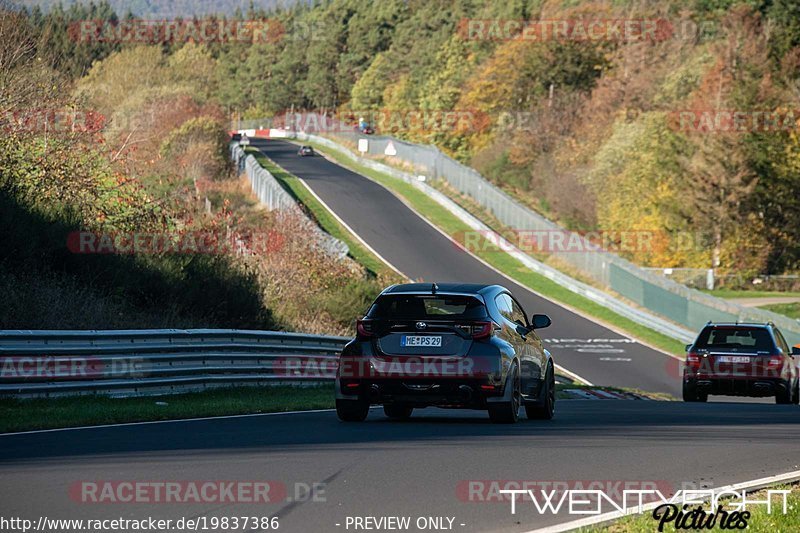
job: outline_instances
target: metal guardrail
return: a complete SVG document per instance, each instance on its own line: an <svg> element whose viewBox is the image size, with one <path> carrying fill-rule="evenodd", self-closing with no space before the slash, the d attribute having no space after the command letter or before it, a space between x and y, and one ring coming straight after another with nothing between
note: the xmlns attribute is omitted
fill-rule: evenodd
<svg viewBox="0 0 800 533"><path fill-rule="evenodd" d="M548 278L566 289L583 296L631 320L684 343L692 342L697 333L632 305L628 304L601 290L581 282L548 265L535 259L517 248L443 193L421 181L411 174L371 159L360 157L344 147L327 138L296 131L293 135L300 140L309 140L331 149L366 167L392 176L408 183L449 211L474 230L480 231L487 238L491 236L495 241L502 244L501 248L532 270Z"/></svg>
<svg viewBox="0 0 800 533"><path fill-rule="evenodd" d="M552 253L553 255L571 265L603 286L631 301L648 315L647 322L672 322L673 328L655 328L682 341L710 320L717 322L772 322L780 328L790 344L800 343L800 321L766 310L748 307L703 293L639 267L611 252L595 251L587 243L585 252ZM393 159L431 178L443 179L460 192L471 197L479 204L493 213L504 224L515 229L556 232L565 235L565 241L585 242L585 237L575 235L524 206L481 176L476 171L453 160L433 146L423 146L391 137L374 135L364 136L350 129L342 127L326 133L346 143L354 144L360 139L367 140L367 154L379 158L386 157L388 145L392 145ZM418 181L414 175L376 160L354 154L353 149L328 138L315 135L311 132L293 131L288 135L312 139L340 152L366 166L406 180ZM623 313L623 315L652 328L637 316L642 312ZM603 299L607 301L617 300L606 295ZM676 334L669 334L666 329L675 329ZM632 310L637 308L623 304Z"/></svg>
<svg viewBox="0 0 800 533"><path fill-rule="evenodd" d="M239 144L235 141L230 144L231 158L239 173L247 176L251 184L251 188L261 202L269 211L276 210L291 211L297 214L298 219L311 234L315 235L317 244L321 250L336 258L343 259L349 254L349 248L347 244L321 229L300 207L297 202L281 185L273 175L259 164L255 157L246 154Z"/></svg>
<svg viewBox="0 0 800 533"><path fill-rule="evenodd" d="M119 396L155 395L193 391L228 385L266 385L322 382L333 380L338 362L338 354L349 338L296 333L240 330L195 329L190 330L41 331L0 331L0 395L22 397L103 394Z"/></svg>

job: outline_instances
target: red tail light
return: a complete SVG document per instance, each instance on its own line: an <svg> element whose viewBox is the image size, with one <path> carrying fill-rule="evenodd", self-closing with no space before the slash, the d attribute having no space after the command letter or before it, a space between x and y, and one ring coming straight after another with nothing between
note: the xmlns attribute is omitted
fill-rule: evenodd
<svg viewBox="0 0 800 533"><path fill-rule="evenodd" d="M493 327L493 322L476 322L469 325L469 332L473 339L484 339L490 337L492 333Z"/></svg>
<svg viewBox="0 0 800 533"><path fill-rule="evenodd" d="M770 356L770 357L767 363L767 367L770 368L777 368L782 366L783 364L783 358L780 356Z"/></svg>
<svg viewBox="0 0 800 533"><path fill-rule="evenodd" d="M687 367L695 369L700 368L701 364L700 363L700 357L698 354L690 352L691 353L687 353L686 359L686 363Z"/></svg>
<svg viewBox="0 0 800 533"><path fill-rule="evenodd" d="M357 331L360 336L369 337L374 335L372 324L370 320L357 320Z"/></svg>

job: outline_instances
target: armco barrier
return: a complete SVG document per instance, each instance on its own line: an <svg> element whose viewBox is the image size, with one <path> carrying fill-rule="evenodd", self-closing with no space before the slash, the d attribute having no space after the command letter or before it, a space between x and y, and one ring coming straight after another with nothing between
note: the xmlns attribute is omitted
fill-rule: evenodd
<svg viewBox="0 0 800 533"><path fill-rule="evenodd" d="M324 382L334 379L339 353L349 338L296 333L238 330L195 329L191 330L42 331L0 331L0 395L31 397L89 394L108 394L118 396L157 395L192 391L227 385L264 385Z"/></svg>
<svg viewBox="0 0 800 533"><path fill-rule="evenodd" d="M252 155L247 155L241 147L235 141L230 144L231 157L239 174L246 174L251 184L252 189L262 203L270 210L287 210L295 212L308 230L317 236L317 242L321 249L327 253L341 259L347 256L349 252L349 245L325 232L312 221L308 217L298 205L294 198L286 191L270 172L263 168Z"/></svg>
<svg viewBox="0 0 800 533"><path fill-rule="evenodd" d="M314 141L324 139L331 147L356 159L361 163L391 175L414 180L414 175L370 158L358 156L340 142L355 146L360 139L367 140L367 155L381 157L429 178L445 180L458 191L469 196L506 226L521 230L552 231L565 234L565 241L585 243L584 252L568 251L553 254L582 273L650 313L672 321L686 331L696 332L708 321L772 322L780 328L791 345L800 343L800 321L779 314L756 308L748 307L714 297L648 271L612 253L604 251L591 251L593 247L583 236L572 233L524 206L481 176L477 171L459 163L432 146L422 146L387 136L361 135L349 128L342 127L325 134L336 139L312 135ZM289 132L288 135L308 135L308 132ZM269 120L260 120L264 124L269 124ZM683 335L674 337L684 341Z"/></svg>

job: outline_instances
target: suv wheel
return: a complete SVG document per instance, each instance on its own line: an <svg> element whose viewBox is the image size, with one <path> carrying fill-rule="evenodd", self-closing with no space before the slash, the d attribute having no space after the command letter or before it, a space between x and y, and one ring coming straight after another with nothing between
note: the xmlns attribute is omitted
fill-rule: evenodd
<svg viewBox="0 0 800 533"><path fill-rule="evenodd" d="M545 380L543 385L543 389L540 394L540 400L536 402L526 402L525 406L526 414L529 419L538 419L549 420L553 418L555 409L556 395L554 373L552 364L548 364Z"/></svg>
<svg viewBox="0 0 800 533"><path fill-rule="evenodd" d="M791 382L787 382L785 387L778 388L775 398L776 404L790 404L794 403L794 387L792 387Z"/></svg>
<svg viewBox="0 0 800 533"><path fill-rule="evenodd" d="M347 422L360 422L366 420L369 410L369 402L362 400L346 400L336 399L336 410L338 418L342 421Z"/></svg>
<svg viewBox="0 0 800 533"><path fill-rule="evenodd" d="M507 402L493 403L489 404L488 410L490 419L493 423L516 423L519 418L519 413L522 401L520 375L517 367L515 365L511 381L512 390L511 395L511 400Z"/></svg>
<svg viewBox="0 0 800 533"><path fill-rule="evenodd" d="M707 402L708 394L703 392L698 392L696 385L692 383L688 383L684 381L682 394L684 402Z"/></svg>
<svg viewBox="0 0 800 533"><path fill-rule="evenodd" d="M413 411L413 407L401 404L396 404L392 405L384 405L384 412L386 416L392 419L403 420L409 419Z"/></svg>

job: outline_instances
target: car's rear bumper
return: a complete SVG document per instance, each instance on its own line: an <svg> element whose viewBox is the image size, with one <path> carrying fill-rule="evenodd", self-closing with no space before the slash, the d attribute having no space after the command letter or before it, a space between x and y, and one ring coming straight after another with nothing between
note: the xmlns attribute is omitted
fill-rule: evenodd
<svg viewBox="0 0 800 533"><path fill-rule="evenodd" d="M773 396L780 392L784 393L789 390L790 385L788 380L780 378L763 378L757 377L737 378L706 376L698 376L696 377L684 377L684 384L691 387L695 387L698 392L714 395L745 396L752 397L764 397Z"/></svg>
<svg viewBox="0 0 800 533"><path fill-rule="evenodd" d="M370 404L402 404L420 407L430 406L485 409L488 402L493 398L503 398L504 386L490 385L488 381L482 380L421 380L417 379L399 380L359 380L356 387L352 380L337 380L335 396L339 399L348 399L363 398L368 400Z"/></svg>

